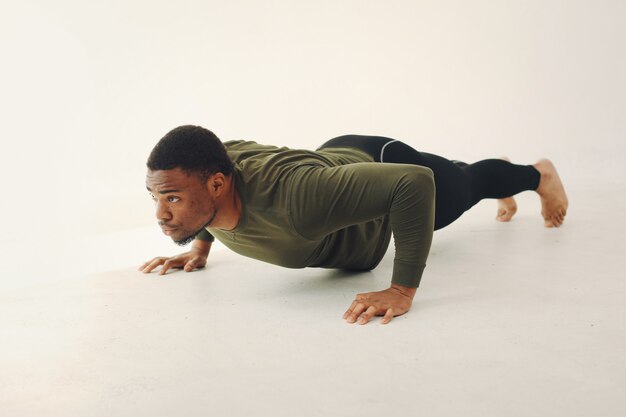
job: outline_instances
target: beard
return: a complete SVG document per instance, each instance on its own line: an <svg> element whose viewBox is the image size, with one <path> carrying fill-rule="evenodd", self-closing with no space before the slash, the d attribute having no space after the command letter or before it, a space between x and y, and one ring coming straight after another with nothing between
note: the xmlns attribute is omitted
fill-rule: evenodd
<svg viewBox="0 0 626 417"><path fill-rule="evenodd" d="M196 237L199 234L207 227L213 222L217 214L217 209L214 209L214 210L211 216L204 226L193 233L183 238L175 240L173 239L174 243L175 243L180 246L185 246L192 242Z"/></svg>
<svg viewBox="0 0 626 417"><path fill-rule="evenodd" d="M205 228L202 228L194 233L183 238L178 240L174 240L174 244L175 243L180 246L185 246L192 242L196 237Z"/></svg>

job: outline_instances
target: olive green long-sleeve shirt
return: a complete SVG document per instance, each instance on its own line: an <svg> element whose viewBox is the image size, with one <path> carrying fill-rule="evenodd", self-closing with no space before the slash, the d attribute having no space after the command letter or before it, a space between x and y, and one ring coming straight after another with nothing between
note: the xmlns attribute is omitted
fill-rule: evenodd
<svg viewBox="0 0 626 417"><path fill-rule="evenodd" d="M374 269L385 254L393 231L395 250L392 283L418 288L430 247L434 226L434 197L435 189L432 171L422 166L373 162L368 154L354 148L327 148L316 152L263 145L248 141L230 141L223 143L235 167L235 185L242 202L242 214L238 225L232 232L209 227L199 235L198 239L212 241L215 237L232 250L242 255L289 268L317 267L362 270Z"/></svg>

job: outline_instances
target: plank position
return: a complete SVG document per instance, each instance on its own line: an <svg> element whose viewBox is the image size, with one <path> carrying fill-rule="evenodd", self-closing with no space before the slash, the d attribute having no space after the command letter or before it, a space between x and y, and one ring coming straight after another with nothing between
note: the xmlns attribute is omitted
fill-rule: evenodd
<svg viewBox="0 0 626 417"><path fill-rule="evenodd" d="M264 145L249 141L222 141L210 131L198 126L185 125L171 130L156 144L147 161L146 186L156 205L156 216L162 231L180 246L193 242L190 251L171 257L157 257L143 264L138 270L148 273L161 266L160 275L175 267L188 272L205 267L212 242L216 239L239 254L288 268L316 267L366 271L375 268L385 255L393 232L395 253L390 287L381 291L358 294L343 316L348 323L366 324L375 316L383 316L381 322L385 324L409 310L423 274L434 231L446 227L483 198L498 199L497 221L510 221L517 209L513 195L528 190L536 191L541 200L541 212L545 227L561 227L568 207L567 197L554 165L545 158L532 165L516 165L505 159L489 159L469 164L418 151L397 140L379 136L345 135L330 140L314 151Z"/></svg>

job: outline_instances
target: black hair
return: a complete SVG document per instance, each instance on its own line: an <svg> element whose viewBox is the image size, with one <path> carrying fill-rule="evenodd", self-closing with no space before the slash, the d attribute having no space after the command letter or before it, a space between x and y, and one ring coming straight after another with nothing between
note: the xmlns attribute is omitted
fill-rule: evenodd
<svg viewBox="0 0 626 417"><path fill-rule="evenodd" d="M203 182L211 175L220 172L228 176L233 173L233 164L228 155L224 146L217 136L209 130L199 126L189 125L184 125L175 128L167 133L153 148L147 161L147 168L153 171L174 169L178 167L189 174L197 174Z"/></svg>

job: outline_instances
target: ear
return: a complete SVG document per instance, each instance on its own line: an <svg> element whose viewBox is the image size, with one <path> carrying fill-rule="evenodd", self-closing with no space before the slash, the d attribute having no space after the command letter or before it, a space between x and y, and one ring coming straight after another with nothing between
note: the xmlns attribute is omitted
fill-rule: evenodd
<svg viewBox="0 0 626 417"><path fill-rule="evenodd" d="M226 179L224 175L220 171L210 176L207 180L206 185L209 191L216 196L221 194L225 187Z"/></svg>

